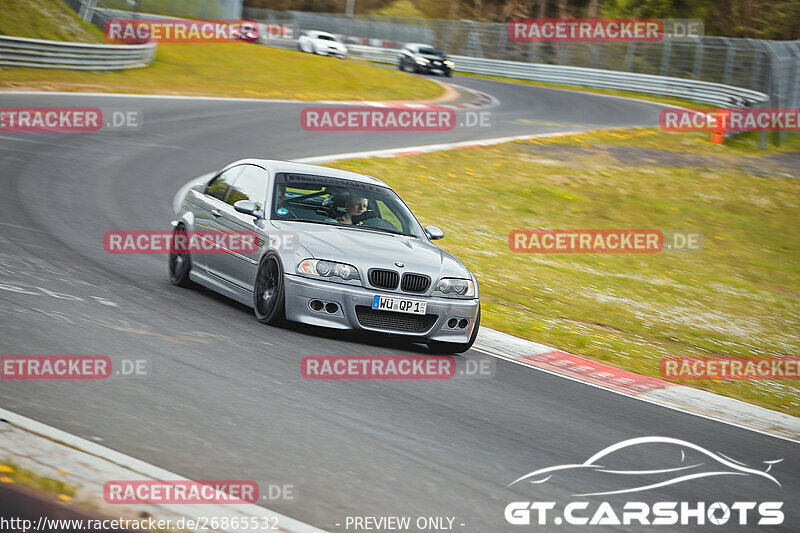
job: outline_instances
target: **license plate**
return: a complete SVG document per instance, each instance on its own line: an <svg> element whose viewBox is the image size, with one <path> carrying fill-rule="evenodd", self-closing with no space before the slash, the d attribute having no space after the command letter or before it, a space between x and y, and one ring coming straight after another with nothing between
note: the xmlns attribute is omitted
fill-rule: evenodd
<svg viewBox="0 0 800 533"><path fill-rule="evenodd" d="M372 309L379 310L391 311L422 315L426 313L426 308L427 302L393 297L381 296L375 296L372 305Z"/></svg>

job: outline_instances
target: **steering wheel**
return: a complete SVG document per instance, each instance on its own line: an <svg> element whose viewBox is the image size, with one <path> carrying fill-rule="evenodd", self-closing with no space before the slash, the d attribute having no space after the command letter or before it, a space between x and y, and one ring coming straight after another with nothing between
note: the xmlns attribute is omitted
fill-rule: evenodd
<svg viewBox="0 0 800 533"><path fill-rule="evenodd" d="M365 212L359 215L354 215L351 217L354 225L355 224L361 223L373 218L379 218L376 212L372 210L366 210Z"/></svg>

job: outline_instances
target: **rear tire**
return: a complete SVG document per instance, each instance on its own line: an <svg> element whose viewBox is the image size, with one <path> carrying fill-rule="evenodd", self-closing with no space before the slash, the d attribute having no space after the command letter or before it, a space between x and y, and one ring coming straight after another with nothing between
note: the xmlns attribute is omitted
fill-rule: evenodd
<svg viewBox="0 0 800 533"><path fill-rule="evenodd" d="M191 288L195 284L190 280L189 275L191 268L191 257L189 253L175 253L175 246L178 234L183 236L184 247L188 244L186 228L182 224L177 226L173 233L172 249L169 256L169 273L171 284L184 288Z"/></svg>
<svg viewBox="0 0 800 533"><path fill-rule="evenodd" d="M270 325L279 325L285 321L285 287L283 271L279 257L273 253L269 253L261 262L258 269L254 286L254 299L253 306L256 318L259 322Z"/></svg>
<svg viewBox="0 0 800 533"><path fill-rule="evenodd" d="M477 337L478 331L480 327L481 311L479 307L477 316L474 325L472 333L468 342L464 343L455 343L439 341L431 341L427 343L429 350L435 354L459 354L468 351L473 345Z"/></svg>

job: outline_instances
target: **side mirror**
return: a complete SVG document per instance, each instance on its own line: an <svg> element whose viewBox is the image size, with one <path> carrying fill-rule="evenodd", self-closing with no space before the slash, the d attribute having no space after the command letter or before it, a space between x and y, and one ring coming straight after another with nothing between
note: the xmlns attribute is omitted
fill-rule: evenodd
<svg viewBox="0 0 800 533"><path fill-rule="evenodd" d="M440 239L444 237L444 232L439 228L435 226L428 226L423 229L430 240L436 240Z"/></svg>
<svg viewBox="0 0 800 533"><path fill-rule="evenodd" d="M260 218L258 206L256 203L250 200L240 200L235 202L233 206L236 211L243 214L254 216Z"/></svg>

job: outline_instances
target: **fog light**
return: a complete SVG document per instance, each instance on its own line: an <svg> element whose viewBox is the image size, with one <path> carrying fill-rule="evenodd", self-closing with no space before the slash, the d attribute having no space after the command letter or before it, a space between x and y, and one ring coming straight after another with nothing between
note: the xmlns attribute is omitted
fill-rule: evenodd
<svg viewBox="0 0 800 533"><path fill-rule="evenodd" d="M317 300L311 300L310 305L311 309L315 311L319 311L323 309L324 305L321 301Z"/></svg>
<svg viewBox="0 0 800 533"><path fill-rule="evenodd" d="M463 329L467 327L468 323L469 323L467 319L461 319L458 323L459 328Z"/></svg>
<svg viewBox="0 0 800 533"><path fill-rule="evenodd" d="M338 310L338 305L334 303L329 303L325 305L325 309L328 313L332 314L337 312Z"/></svg>
<svg viewBox="0 0 800 533"><path fill-rule="evenodd" d="M457 319L453 318L451 318L448 322L448 327L453 328L455 328L457 325Z"/></svg>

